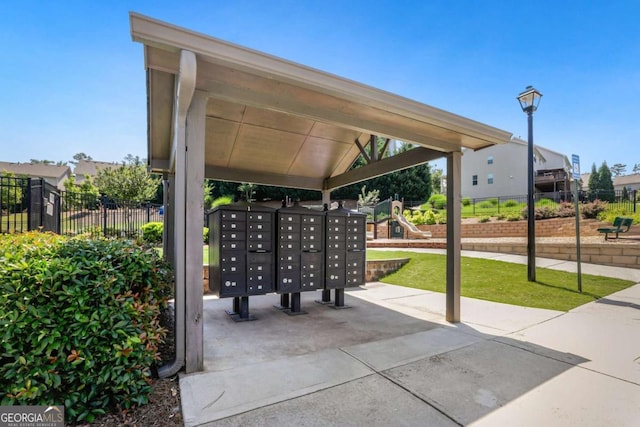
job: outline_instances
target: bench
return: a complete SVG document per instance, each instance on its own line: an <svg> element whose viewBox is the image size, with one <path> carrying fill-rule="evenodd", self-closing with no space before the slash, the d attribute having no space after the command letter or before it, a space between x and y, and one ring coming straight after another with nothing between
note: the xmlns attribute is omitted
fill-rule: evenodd
<svg viewBox="0 0 640 427"><path fill-rule="evenodd" d="M632 224L633 220L632 218L616 217L611 227L598 228L597 231L605 234L605 240L608 240L608 234L612 234L615 233L615 238L617 239L619 234L628 232Z"/></svg>

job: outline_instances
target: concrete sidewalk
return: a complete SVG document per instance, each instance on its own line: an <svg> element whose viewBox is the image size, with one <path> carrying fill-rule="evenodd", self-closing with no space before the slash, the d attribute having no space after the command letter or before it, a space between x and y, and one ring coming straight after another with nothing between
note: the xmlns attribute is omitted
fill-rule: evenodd
<svg viewBox="0 0 640 427"><path fill-rule="evenodd" d="M183 417L187 426L268 426L272 425L321 426L525 425L637 426L640 418L640 284L566 313L462 298L462 323L451 325L444 320L445 295L375 282L347 292L344 301L353 308L340 311L314 302L320 293L302 293L302 307L308 314L290 317L272 306L280 302L277 294L250 298L250 311L259 320L235 324L223 311L231 307L231 300L205 299L205 373L180 376ZM582 272L640 281L640 270L583 265ZM538 266L574 270L575 263L538 259ZM514 262L523 261L510 255L465 253L462 256L480 256Z"/></svg>

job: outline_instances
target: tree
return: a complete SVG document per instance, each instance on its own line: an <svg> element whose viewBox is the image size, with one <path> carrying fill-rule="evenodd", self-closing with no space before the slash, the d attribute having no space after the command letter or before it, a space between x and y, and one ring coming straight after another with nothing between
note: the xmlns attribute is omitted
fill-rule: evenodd
<svg viewBox="0 0 640 427"><path fill-rule="evenodd" d="M633 172L636 173L640 173L640 163L636 163L635 165L634 163Z"/></svg>
<svg viewBox="0 0 640 427"><path fill-rule="evenodd" d="M55 164L55 162L51 160L46 160L30 159L30 163L34 164L38 164L49 165Z"/></svg>
<svg viewBox="0 0 640 427"><path fill-rule="evenodd" d="M151 200L155 197L160 178L149 173L144 165L140 162L138 157L137 162L125 164L118 168L107 168L99 171L95 179L95 184L101 193L112 199L117 200L139 202Z"/></svg>
<svg viewBox="0 0 640 427"><path fill-rule="evenodd" d="M358 197L358 205L361 207L370 206L374 206L380 201L379 196L380 190L366 191L366 186L361 187L361 192Z"/></svg>
<svg viewBox="0 0 640 427"><path fill-rule="evenodd" d="M627 165L625 164L617 163L610 167L611 174L615 177L617 177L623 175L626 171Z"/></svg>
<svg viewBox="0 0 640 427"><path fill-rule="evenodd" d="M254 196L255 195L257 186L255 184L249 183L242 183L237 188L241 193L242 200L243 200L250 203L251 202L255 201Z"/></svg>
<svg viewBox="0 0 640 427"><path fill-rule="evenodd" d="M215 181L206 179L203 187L204 197L204 209L211 209L213 205L214 200L217 199L213 196L213 192L215 188Z"/></svg>
<svg viewBox="0 0 640 427"><path fill-rule="evenodd" d="M601 197L598 197L602 200L611 202L615 201L615 191L614 189L611 171L607 165L606 161L604 161L598 171L599 188L601 191Z"/></svg>
<svg viewBox="0 0 640 427"><path fill-rule="evenodd" d="M436 169L431 172L431 174L432 188L433 192L438 194L442 193L442 184L443 170L441 169Z"/></svg>
<svg viewBox="0 0 640 427"><path fill-rule="evenodd" d="M82 160L90 161L94 159L93 158L83 152L82 152L75 154L73 157L73 161L69 162L71 163L75 165L76 165Z"/></svg>
<svg viewBox="0 0 640 427"><path fill-rule="evenodd" d="M599 175L594 162L592 165L591 173L589 178L588 185L589 196L592 201L597 197L598 192L600 189L600 184Z"/></svg>

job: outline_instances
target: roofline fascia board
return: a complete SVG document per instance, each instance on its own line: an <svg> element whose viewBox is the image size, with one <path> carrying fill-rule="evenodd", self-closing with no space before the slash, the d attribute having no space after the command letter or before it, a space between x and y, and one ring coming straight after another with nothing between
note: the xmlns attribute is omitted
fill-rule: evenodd
<svg viewBox="0 0 640 427"><path fill-rule="evenodd" d="M470 135L496 143L503 143L509 140L513 134L488 125L366 85L264 53L202 34L130 11L130 23L132 40L168 50L188 50L202 56L212 62L265 75L335 96L368 105L382 107L390 112Z"/></svg>
<svg viewBox="0 0 640 427"><path fill-rule="evenodd" d="M428 162L445 156L445 153L440 152L422 147L417 147L413 149L369 164L359 168L353 169L340 175L335 176L327 179L323 190L333 190L348 185L383 175L390 172L402 170Z"/></svg>

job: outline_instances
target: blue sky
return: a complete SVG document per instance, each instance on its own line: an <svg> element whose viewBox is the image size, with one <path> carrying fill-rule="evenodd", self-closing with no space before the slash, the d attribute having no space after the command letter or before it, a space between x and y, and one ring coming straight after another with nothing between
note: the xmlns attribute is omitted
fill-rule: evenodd
<svg viewBox="0 0 640 427"><path fill-rule="evenodd" d="M526 139L528 122L515 97L528 85L533 85L545 95L534 118L534 142L567 155L579 154L583 173L589 171L592 163L627 164L627 174L640 159L640 108L640 33L637 22L640 12L639 1L439 1L330 1L206 1L23 1L3 2L0 6L0 43L3 55L0 77L3 87L0 105L0 160L18 162L40 159L69 161L80 151L100 161L121 161L128 153L146 158L146 95L142 45L131 41L128 12L133 11L354 80L503 129Z"/></svg>

